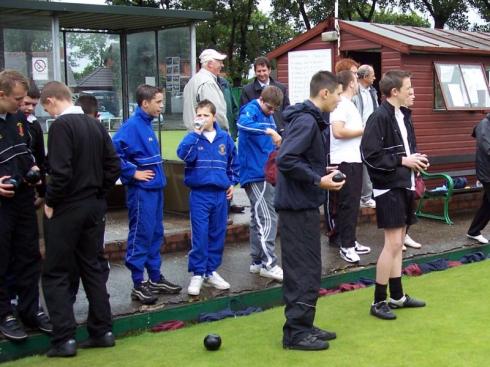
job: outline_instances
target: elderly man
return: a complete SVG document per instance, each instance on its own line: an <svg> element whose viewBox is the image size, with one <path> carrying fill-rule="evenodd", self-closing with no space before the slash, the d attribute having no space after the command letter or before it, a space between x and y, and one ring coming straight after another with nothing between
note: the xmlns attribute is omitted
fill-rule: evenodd
<svg viewBox="0 0 490 367"><path fill-rule="evenodd" d="M363 126L365 126L366 122L369 117L379 106L377 92L373 85L375 79L375 73L373 67L369 65L361 65L357 72L359 87L359 93L351 99L358 109L360 114L361 114ZM372 185L366 168L364 165L363 172L363 177L361 199L361 206L373 208L375 207L375 202L372 196Z"/></svg>
<svg viewBox="0 0 490 367"><path fill-rule="evenodd" d="M198 102L208 98L216 107L216 119L222 129L229 131L229 125L227 115L227 108L225 99L222 91L217 81L217 78L223 66L223 60L227 57L213 49L205 49L199 56L201 67L198 73L191 78L185 87L183 92L184 104L183 117L184 123L188 130L193 130L193 121L195 117L195 109Z"/></svg>

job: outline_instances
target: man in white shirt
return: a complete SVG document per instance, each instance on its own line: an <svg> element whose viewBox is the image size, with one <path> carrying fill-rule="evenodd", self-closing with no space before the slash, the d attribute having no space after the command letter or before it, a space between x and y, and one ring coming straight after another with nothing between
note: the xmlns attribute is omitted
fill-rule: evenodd
<svg viewBox="0 0 490 367"><path fill-rule="evenodd" d="M358 91L357 76L350 71L343 71L337 74L339 81L343 86L343 91L341 95L341 101L337 107L330 115L331 126L330 141L330 164L337 167L340 171L346 175L346 183L339 192L337 200L329 206L336 215L335 231L330 237L330 241L338 243L340 247L340 257L350 263L360 262L359 254L366 254L370 252L370 248L359 244L356 239L356 229L359 210L362 181L362 162L360 152L360 143L364 128L360 114L351 99Z"/></svg>
<svg viewBox="0 0 490 367"><path fill-rule="evenodd" d="M186 85L183 92L183 118L185 126L190 131L194 131L193 123L195 116L195 108L198 102L205 99L210 100L216 107L216 120L221 128L227 131L229 130L229 125L227 117L227 108L225 98L217 81L217 78L223 66L223 61L227 56L218 52L213 49L205 49L199 56L201 68L189 81Z"/></svg>
<svg viewBox="0 0 490 367"><path fill-rule="evenodd" d="M369 65L361 65L358 70L357 73L359 85L359 93L351 99L360 112L362 118L363 126L365 126L368 118L376 109L379 105L377 92L373 85L375 79L375 73L373 67ZM363 166L362 193L361 191L361 207L366 207L375 208L375 202L372 196L372 184L369 177L366 166Z"/></svg>

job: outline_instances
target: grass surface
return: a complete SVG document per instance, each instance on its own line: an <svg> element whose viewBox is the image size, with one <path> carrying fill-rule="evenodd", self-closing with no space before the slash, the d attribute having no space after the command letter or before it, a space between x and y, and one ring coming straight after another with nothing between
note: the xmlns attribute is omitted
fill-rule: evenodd
<svg viewBox="0 0 490 367"><path fill-rule="evenodd" d="M150 333L118 339L116 348L101 350L81 350L76 358L54 360L38 356L2 364L15 367L28 366L44 367L65 366L118 366L224 366L228 367L251 366L393 366L397 367L406 366L487 366L490 359L490 328L488 280L490 276L490 261L485 261L415 278L404 278L404 285L407 292L427 301L428 306L421 309L396 310L398 319L394 321L383 321L368 315L373 292L371 288L320 298L317 307L316 325L337 332L339 338L331 342L330 350L318 352L284 351L281 344L283 317L283 308L279 307L246 317L190 326L176 331L156 334ZM209 352L204 349L202 342L206 333L219 333L224 341L218 352Z"/></svg>

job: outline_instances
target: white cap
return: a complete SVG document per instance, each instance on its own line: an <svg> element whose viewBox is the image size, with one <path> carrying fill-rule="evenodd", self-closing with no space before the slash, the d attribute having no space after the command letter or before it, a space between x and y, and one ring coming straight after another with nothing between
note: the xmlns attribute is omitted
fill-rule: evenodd
<svg viewBox="0 0 490 367"><path fill-rule="evenodd" d="M203 64L212 60L224 60L227 56L228 55L222 54L213 49L206 49L199 55L200 63Z"/></svg>

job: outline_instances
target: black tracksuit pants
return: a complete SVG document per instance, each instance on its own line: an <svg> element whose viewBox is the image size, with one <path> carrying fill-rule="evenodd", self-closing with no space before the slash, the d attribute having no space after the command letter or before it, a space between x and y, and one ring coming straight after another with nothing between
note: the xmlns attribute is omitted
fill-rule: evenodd
<svg viewBox="0 0 490 367"><path fill-rule="evenodd" d="M42 283L46 302L53 326L53 345L57 345L75 337L76 323L73 311L73 297L74 279L80 276L88 299L89 305L87 328L90 336L99 337L111 330L112 326L109 298L106 288L104 271L97 259L100 234L100 227L104 225L103 219L106 211L106 204L105 200L93 197L57 206L51 219L44 218L44 225L46 245L46 255L42 277Z"/></svg>
<svg viewBox="0 0 490 367"><path fill-rule="evenodd" d="M476 213L474 218L467 233L476 236L481 234L481 230L483 230L486 226L490 220L490 182L482 182L484 190L484 195L482 199L482 203L480 207Z"/></svg>
<svg viewBox="0 0 490 367"><path fill-rule="evenodd" d="M22 187L16 193L14 197L10 198L0 197L0 319L13 313L10 301L10 295L7 287L6 276L8 275L12 280L12 289L18 297L17 312L22 321L30 326L35 326L35 318L39 305L39 281L41 266L41 257L39 249L39 243L36 211L34 205L34 189L27 187Z"/></svg>
<svg viewBox="0 0 490 367"><path fill-rule="evenodd" d="M279 231L281 235L281 242L282 264L284 273L283 286L283 296L285 304L285 311L286 321L283 328L283 343L287 345L296 343L308 334L313 326L316 305L321 278L320 218L318 209L310 209L297 211L279 210Z"/></svg>

